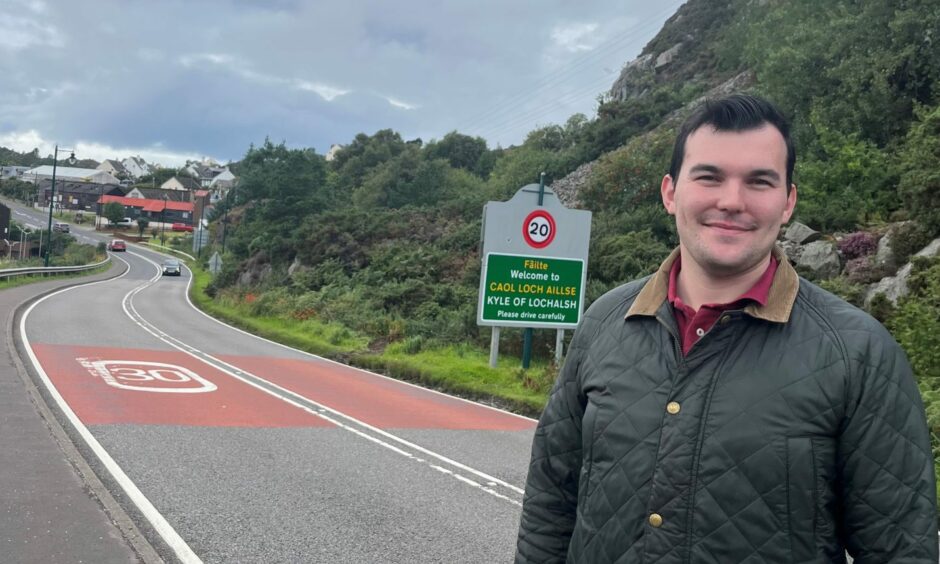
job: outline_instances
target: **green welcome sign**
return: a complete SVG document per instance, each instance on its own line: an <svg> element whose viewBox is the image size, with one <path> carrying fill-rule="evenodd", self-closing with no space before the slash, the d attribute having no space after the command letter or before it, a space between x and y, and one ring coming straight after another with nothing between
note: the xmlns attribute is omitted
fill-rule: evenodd
<svg viewBox="0 0 940 564"><path fill-rule="evenodd" d="M504 326L545 327L575 327L579 321L583 300L584 261L579 259L565 259L549 257L488 253L484 261L483 283L480 294L480 323Z"/></svg>

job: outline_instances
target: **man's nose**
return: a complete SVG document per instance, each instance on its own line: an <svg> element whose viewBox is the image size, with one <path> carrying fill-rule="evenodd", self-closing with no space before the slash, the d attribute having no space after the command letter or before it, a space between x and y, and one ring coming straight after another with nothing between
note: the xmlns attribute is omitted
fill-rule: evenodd
<svg viewBox="0 0 940 564"><path fill-rule="evenodd" d="M740 211L744 209L744 204L745 192L747 188L745 184L741 179L727 179L720 189L718 195L717 208L729 211Z"/></svg>

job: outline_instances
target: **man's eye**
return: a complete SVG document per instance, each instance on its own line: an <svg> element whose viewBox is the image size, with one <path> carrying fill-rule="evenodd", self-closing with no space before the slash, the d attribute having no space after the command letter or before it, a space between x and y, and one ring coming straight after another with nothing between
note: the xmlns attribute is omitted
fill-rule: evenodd
<svg viewBox="0 0 940 564"><path fill-rule="evenodd" d="M695 178L698 181L709 182L713 182L717 181L717 177L716 177L712 175L703 175Z"/></svg>

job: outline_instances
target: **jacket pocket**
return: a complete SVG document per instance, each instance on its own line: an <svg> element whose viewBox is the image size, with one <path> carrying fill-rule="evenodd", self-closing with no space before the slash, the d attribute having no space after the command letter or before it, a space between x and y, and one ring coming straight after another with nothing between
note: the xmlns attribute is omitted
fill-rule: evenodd
<svg viewBox="0 0 940 564"><path fill-rule="evenodd" d="M835 444L831 438L818 436L814 437L787 437L787 511L791 556L791 562L815 562L825 555L832 557L841 554L836 538L834 519L836 501L834 488L835 458Z"/></svg>
<svg viewBox="0 0 940 564"><path fill-rule="evenodd" d="M582 470L580 482L580 488L585 494L578 497L583 501L592 494L591 477L594 456L593 449L595 441L595 432L598 410L598 406L596 402L589 397L587 402L582 420Z"/></svg>
<svg viewBox="0 0 940 564"><path fill-rule="evenodd" d="M788 437L786 453L787 483L787 512L791 554L791 562L804 562L813 558L815 551L815 541L814 536L816 516L816 472L813 451L813 441L811 437Z"/></svg>

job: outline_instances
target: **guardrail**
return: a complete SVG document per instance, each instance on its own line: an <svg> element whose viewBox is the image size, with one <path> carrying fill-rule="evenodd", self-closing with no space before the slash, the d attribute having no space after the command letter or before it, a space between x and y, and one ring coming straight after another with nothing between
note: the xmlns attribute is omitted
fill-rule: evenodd
<svg viewBox="0 0 940 564"><path fill-rule="evenodd" d="M88 265L72 266L46 267L32 267L12 269L0 269L0 279L23 275L48 274L57 274L81 272L88 270L92 270L110 262L110 256L98 263Z"/></svg>

